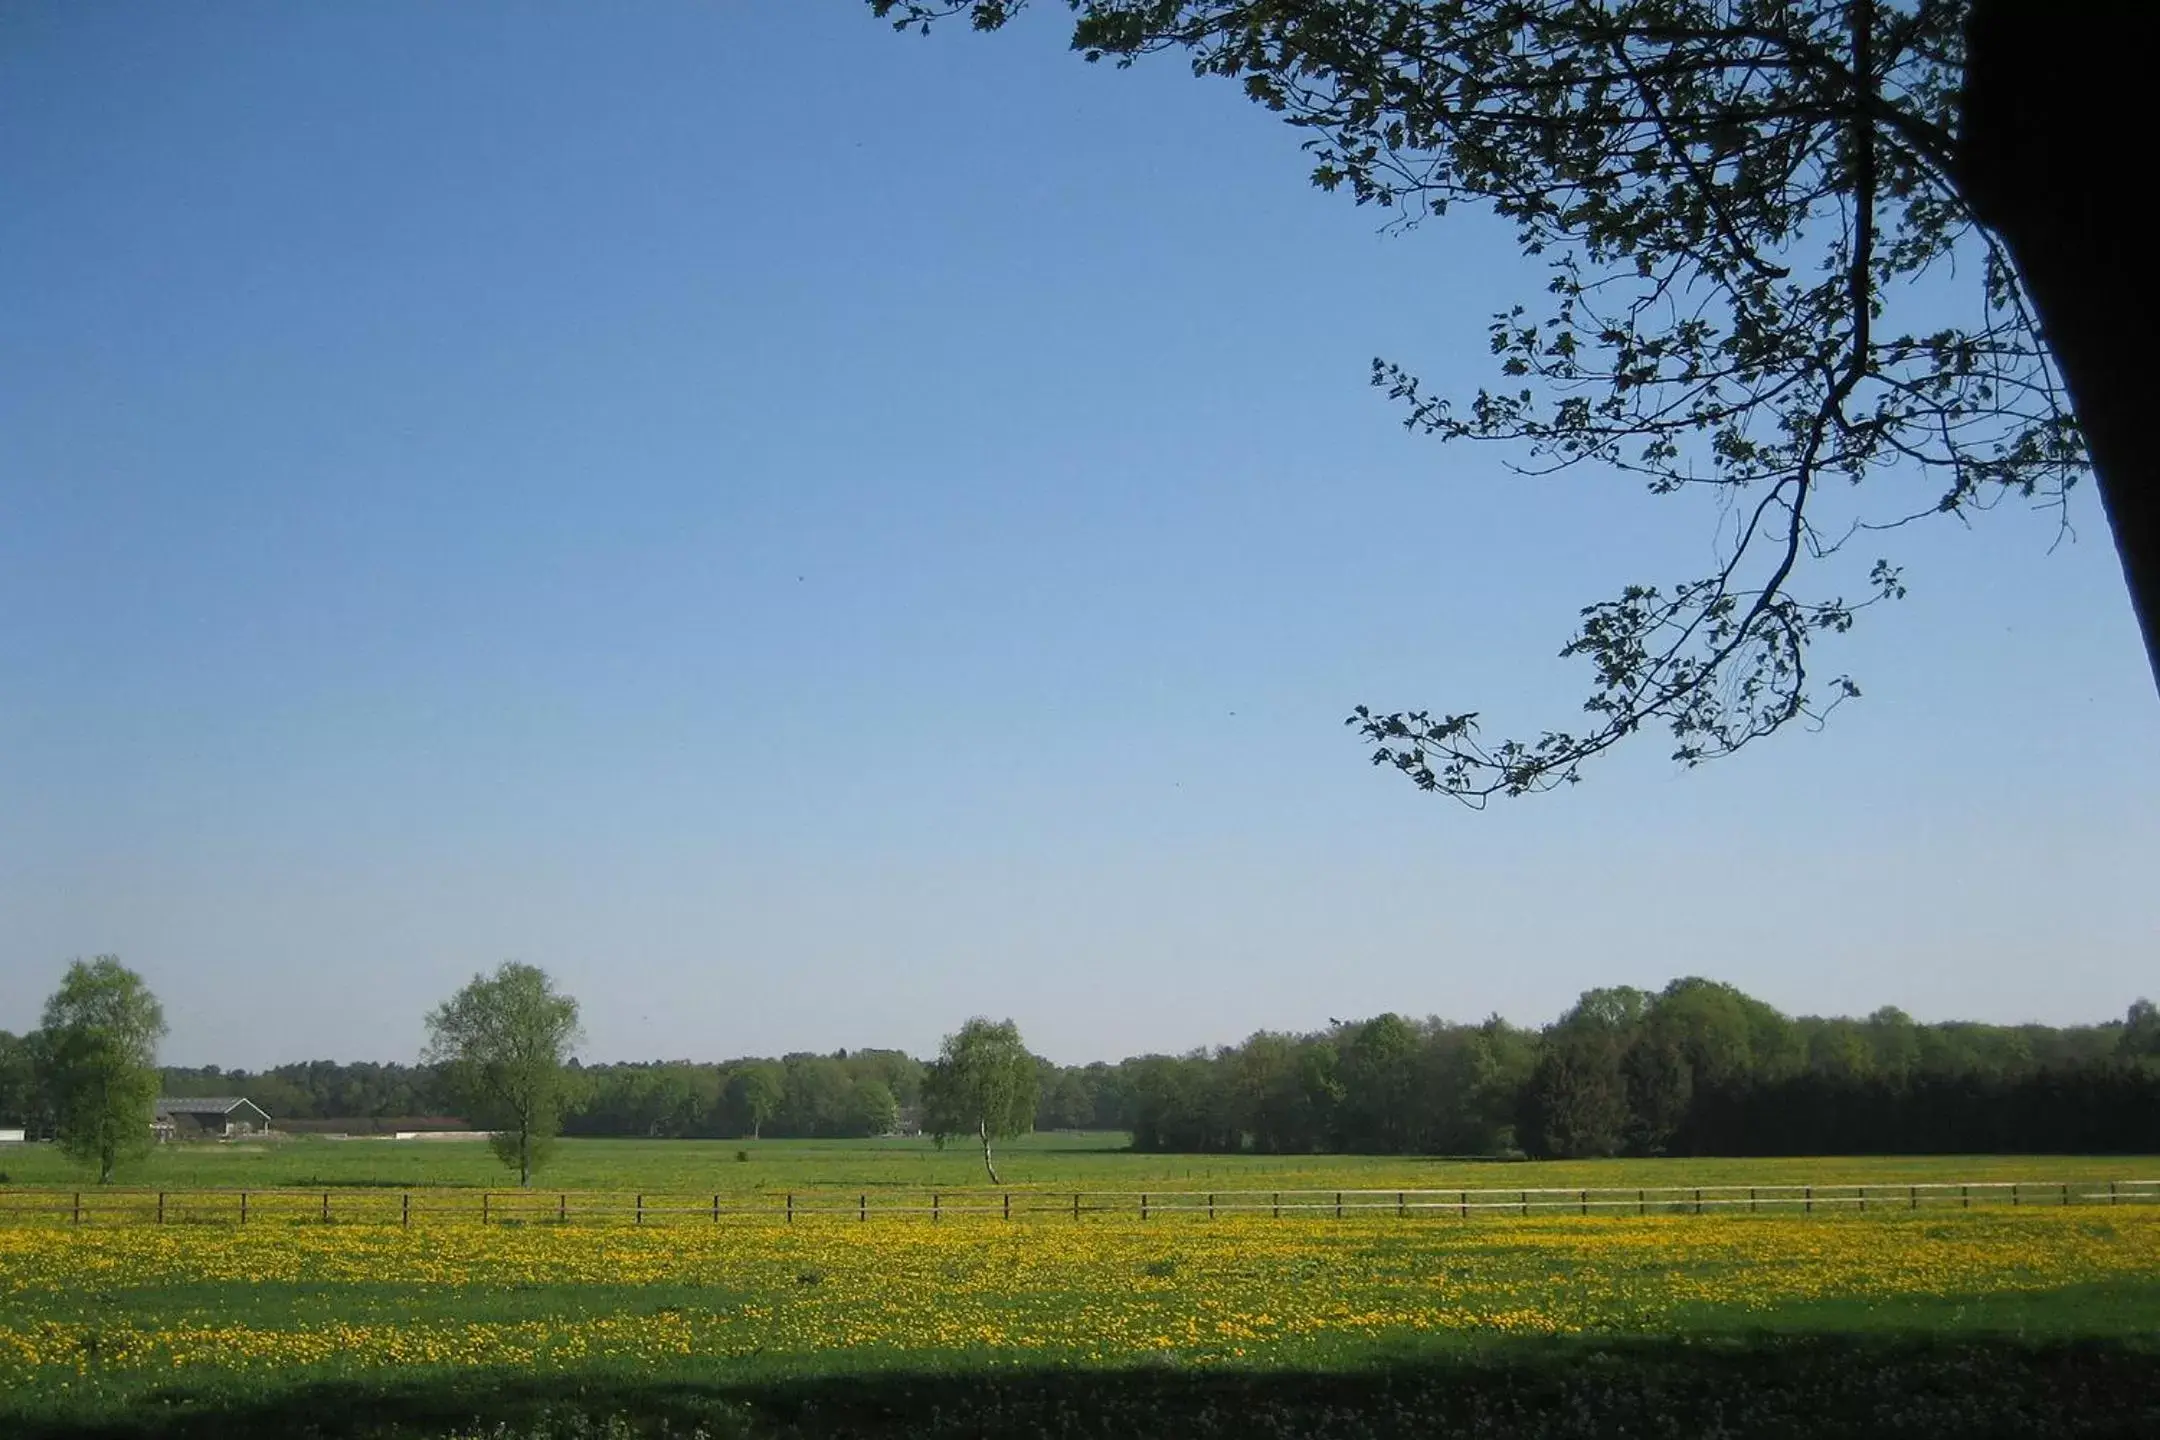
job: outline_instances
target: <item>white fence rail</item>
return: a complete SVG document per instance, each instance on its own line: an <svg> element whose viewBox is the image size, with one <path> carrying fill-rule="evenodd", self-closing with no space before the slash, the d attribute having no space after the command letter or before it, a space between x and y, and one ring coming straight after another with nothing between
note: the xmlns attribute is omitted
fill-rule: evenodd
<svg viewBox="0 0 2160 1440"><path fill-rule="evenodd" d="M1444 1218L1623 1215L1838 1214L1950 1208L2107 1206L2160 1203L2160 1179L2118 1179L1481 1189L1062 1191L1040 1190L725 1192L710 1194L360 1187L300 1189L0 1189L0 1224L115 1225L310 1223L399 1225L439 1223L671 1225L752 1221L798 1223L885 1219L945 1220L1131 1217L1144 1221L1260 1215L1273 1219Z"/></svg>

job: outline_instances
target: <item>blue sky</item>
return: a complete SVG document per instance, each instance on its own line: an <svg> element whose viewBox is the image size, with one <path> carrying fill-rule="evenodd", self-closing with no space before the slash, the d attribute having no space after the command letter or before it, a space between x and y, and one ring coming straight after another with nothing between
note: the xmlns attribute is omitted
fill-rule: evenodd
<svg viewBox="0 0 2160 1440"><path fill-rule="evenodd" d="M1796 1012L1902 1006L1926 1018L2097 1020L2160 988L2150 877L2160 859L2160 714L2097 504L2075 498L2073 543L2017 509L1895 537L1913 592L1828 656L1867 690L1827 728L1681 773L1651 738L1566 794L1471 815L1368 768L1340 719L1354 703L1480 709L1502 730L1568 722L1583 676L1553 656L1584 602L1702 566L1716 517L1596 474L1537 481L1404 433L1364 372L1381 353L1460 393L1490 377L1484 317L1540 285L1492 221L1464 214L1406 236L1307 185L1294 134L1173 60L1119 73L1068 57L1052 15L1001 36L896 37L851 0L690 5L7 6L0 25L0 1028L26 1028L68 957L117 951L165 996L176 1062L411 1057L424 1011L474 971L511 956L544 965L583 1001L594 1057L704 1056L891 1043L925 1051L967 1014L1013 1015L1038 1049L1065 1061L1216 1042L1383 1010L1544 1021L1588 985L1713 974Z"/></svg>

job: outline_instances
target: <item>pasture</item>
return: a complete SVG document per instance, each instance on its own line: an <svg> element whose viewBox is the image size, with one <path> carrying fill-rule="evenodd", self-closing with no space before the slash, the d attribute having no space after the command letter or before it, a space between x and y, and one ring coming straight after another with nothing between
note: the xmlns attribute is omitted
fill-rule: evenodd
<svg viewBox="0 0 2160 1440"><path fill-rule="evenodd" d="M1747 1215L1222 1215L946 1215L807 1213L794 1225L746 1216L725 1223L475 1223L446 1214L426 1224L323 1223L310 1208L258 1210L250 1224L0 1223L0 1433L37 1440L124 1436L774 1437L1025 1435L1916 1435L2160 1433L2160 1206L2080 1203ZM2079 1195L2098 1177L2151 1178L2150 1162L2029 1157L1500 1165L1370 1158L1151 1157L1045 1136L1008 1156L1015 1189L1300 1188L1862 1182L2061 1178ZM759 1195L977 1184L979 1161L917 1143L589 1142L567 1144L548 1184ZM259 1146L170 1147L129 1180L170 1186L308 1183L362 1206L407 1183L481 1189L500 1178L478 1145L307 1140ZM19 1183L28 1167L74 1185L36 1149L0 1160Z"/></svg>
<svg viewBox="0 0 2160 1440"><path fill-rule="evenodd" d="M1037 1134L998 1148L1000 1177L1013 1189L1133 1191L1148 1189L1294 1190L1872 1183L2160 1178L2160 1159L2137 1157L2026 1156L1802 1157L1525 1162L1386 1156L1151 1155L1128 1151L1124 1134ZM749 1194L815 1191L887 1193L988 1187L978 1150L961 1142L941 1150L924 1138L863 1140L566 1140L535 1182L543 1190ZM503 1190L514 1181L482 1142L297 1137L245 1142L167 1144L121 1172L121 1183L134 1188L383 1188L451 1186ZM0 1150L0 1170L14 1187L75 1187L85 1176L49 1144Z"/></svg>

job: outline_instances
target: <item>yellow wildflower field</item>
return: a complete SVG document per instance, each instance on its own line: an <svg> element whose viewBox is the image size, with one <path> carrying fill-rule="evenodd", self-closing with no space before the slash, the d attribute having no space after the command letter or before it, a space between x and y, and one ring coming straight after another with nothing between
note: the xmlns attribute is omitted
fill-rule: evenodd
<svg viewBox="0 0 2160 1440"><path fill-rule="evenodd" d="M1552 1217L1496 1222L1378 1218L1270 1220L898 1221L652 1227L276 1225L0 1229L0 1385L34 1387L75 1377L300 1367L483 1367L559 1371L601 1362L688 1364L797 1357L831 1368L958 1356L970 1363L1243 1363L1480 1337L1671 1333L1766 1324L1828 1305L1847 1329L1875 1310L1940 1302L1943 1312L2020 1325L2017 1307L2084 1287L2125 1288L2160 1307L2160 1208L1865 1216Z"/></svg>

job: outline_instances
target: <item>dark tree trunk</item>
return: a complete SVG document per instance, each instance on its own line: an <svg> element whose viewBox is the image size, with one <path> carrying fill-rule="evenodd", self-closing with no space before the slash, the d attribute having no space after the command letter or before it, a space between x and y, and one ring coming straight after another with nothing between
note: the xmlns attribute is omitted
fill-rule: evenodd
<svg viewBox="0 0 2160 1440"><path fill-rule="evenodd" d="M2152 66L2160 47L2160 4L2149 0L1975 0L1968 23L1968 60L1960 138L1960 183L1978 215L2005 243L2027 288L2081 424L2156 684L2160 683L2160 464L2156 459L2155 338L2160 335L2160 267L2156 267L2154 234L2145 222L2159 132Z"/></svg>

